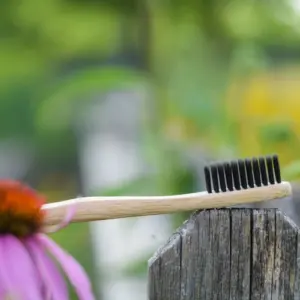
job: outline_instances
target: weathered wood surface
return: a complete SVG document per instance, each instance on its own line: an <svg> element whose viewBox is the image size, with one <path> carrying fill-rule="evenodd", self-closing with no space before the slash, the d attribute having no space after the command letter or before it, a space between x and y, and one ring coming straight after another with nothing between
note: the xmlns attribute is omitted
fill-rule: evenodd
<svg viewBox="0 0 300 300"><path fill-rule="evenodd" d="M195 213L170 239L167 244L157 251L149 262L148 300L255 300L300 299L300 246L299 229L294 223L279 211L275 209L235 209L208 210Z"/></svg>
<svg viewBox="0 0 300 300"><path fill-rule="evenodd" d="M292 187L293 195L289 197L277 199L270 201L266 201L262 202L252 203L236 206L234 207L245 208L254 208L258 209L273 208L277 208L287 216L291 218L297 226L300 226L300 183L298 182L293 182L291 183Z"/></svg>

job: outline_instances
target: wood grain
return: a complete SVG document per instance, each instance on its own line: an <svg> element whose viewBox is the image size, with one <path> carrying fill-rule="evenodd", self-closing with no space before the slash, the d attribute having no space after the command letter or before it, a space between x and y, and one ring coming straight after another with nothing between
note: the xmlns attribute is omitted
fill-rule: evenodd
<svg viewBox="0 0 300 300"><path fill-rule="evenodd" d="M278 184L238 191L219 193L215 193L209 194L205 192L169 196L137 197L87 197L68 200L54 203L46 204L42 208L45 213L44 226L51 226L59 224L64 220L70 209L75 210L71 222L81 222L121 218L150 215L155 215L202 209L218 208L232 206L240 204L260 202L262 201L280 199L291 195L292 191L290 183L286 182Z"/></svg>
<svg viewBox="0 0 300 300"><path fill-rule="evenodd" d="M300 254L299 229L294 223L279 211L275 209L233 209L218 209L204 210L193 214L189 220L183 224L163 247L157 251L149 263L148 300L155 300L263 300L281 300L285 299L292 300L299 300L300 274Z"/></svg>

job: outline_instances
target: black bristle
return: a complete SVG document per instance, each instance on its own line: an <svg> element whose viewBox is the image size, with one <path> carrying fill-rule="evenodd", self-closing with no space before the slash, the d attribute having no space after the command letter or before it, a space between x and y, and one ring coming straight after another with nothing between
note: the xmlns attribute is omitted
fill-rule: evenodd
<svg viewBox="0 0 300 300"><path fill-rule="evenodd" d="M280 169L278 157L277 155L273 155L273 165L274 169L275 179L277 183L281 183L281 178Z"/></svg>
<svg viewBox="0 0 300 300"><path fill-rule="evenodd" d="M208 193L212 193L211 177L209 168L206 166L204 169L205 178L206 188L206 189Z"/></svg>
<svg viewBox="0 0 300 300"><path fill-rule="evenodd" d="M257 158L253 158L252 160L253 172L254 178L254 182L257 187L260 187L261 185L261 178L260 174L259 163Z"/></svg>
<svg viewBox="0 0 300 300"><path fill-rule="evenodd" d="M219 187L218 174L217 167L214 165L212 165L211 168L211 172L212 178L213 188L214 192L219 193Z"/></svg>
<svg viewBox="0 0 300 300"><path fill-rule="evenodd" d="M226 182L224 168L223 164L218 164L217 166L219 181L220 186L221 190L221 191L226 192L227 188L226 190Z"/></svg>
<svg viewBox="0 0 300 300"><path fill-rule="evenodd" d="M238 168L238 163L236 161L232 161L234 162L231 162L232 175L233 175L234 186L236 190L240 190L241 188L240 182L240 178Z"/></svg>
<svg viewBox="0 0 300 300"><path fill-rule="evenodd" d="M266 186L268 185L268 179L266 170L265 159L264 157L260 157L259 160L259 164L261 176L261 180L263 185Z"/></svg>
<svg viewBox="0 0 300 300"><path fill-rule="evenodd" d="M239 159L238 162L239 172L240 176L240 180L241 186L245 189L247 189L247 182L246 171L245 164L244 160Z"/></svg>
<svg viewBox="0 0 300 300"><path fill-rule="evenodd" d="M228 162L224 164L224 167L226 179L227 187L229 191L233 191L234 189L233 185L233 181L232 170L230 165Z"/></svg>
<svg viewBox="0 0 300 300"><path fill-rule="evenodd" d="M253 172L252 165L252 161L250 159L246 159L245 161L245 165L246 169L247 177L248 186L251 188L255 187L254 186Z"/></svg>
<svg viewBox="0 0 300 300"><path fill-rule="evenodd" d="M275 184L275 182L273 170L273 165L272 158L271 156L267 156L266 158L266 162L268 175L269 183L271 184Z"/></svg>
<svg viewBox="0 0 300 300"><path fill-rule="evenodd" d="M269 156L263 157L255 157L251 159L248 158L243 160L239 159L236 161L230 161L222 163L215 163L205 167L204 170L207 193L215 193L238 190L252 188L256 187L267 186L270 184L281 183L281 178L279 160L277 155Z"/></svg>

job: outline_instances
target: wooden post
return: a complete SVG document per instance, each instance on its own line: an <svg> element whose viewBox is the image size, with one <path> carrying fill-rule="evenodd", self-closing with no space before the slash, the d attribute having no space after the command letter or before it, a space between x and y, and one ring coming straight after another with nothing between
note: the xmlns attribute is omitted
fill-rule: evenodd
<svg viewBox="0 0 300 300"><path fill-rule="evenodd" d="M300 282L299 278L300 266L300 247L299 228L289 219L279 211L275 209L222 209L218 210L208 210L197 212L191 217L149 261L148 298L152 300L254 300L262 299L269 300L296 300L300 299Z"/></svg>

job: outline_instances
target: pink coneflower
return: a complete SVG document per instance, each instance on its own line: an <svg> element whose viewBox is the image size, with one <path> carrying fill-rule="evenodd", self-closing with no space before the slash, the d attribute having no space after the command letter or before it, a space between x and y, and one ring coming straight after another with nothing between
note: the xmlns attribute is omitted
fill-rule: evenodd
<svg viewBox="0 0 300 300"><path fill-rule="evenodd" d="M43 218L43 214L41 208L44 202L44 198L40 195L28 187L18 182L12 181L0 181L0 299L23 300L69 300L67 284L64 278L66 276L73 286L80 300L93 300L94 298L89 280L84 270L76 260L59 247L57 244L45 235L41 233Z"/></svg>

